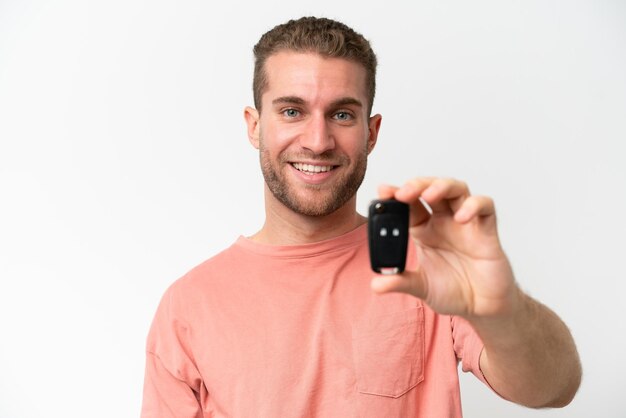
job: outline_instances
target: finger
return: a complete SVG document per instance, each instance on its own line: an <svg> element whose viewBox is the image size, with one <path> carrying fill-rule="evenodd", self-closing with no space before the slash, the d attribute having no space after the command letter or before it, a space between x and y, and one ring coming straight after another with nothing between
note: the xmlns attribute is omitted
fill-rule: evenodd
<svg viewBox="0 0 626 418"><path fill-rule="evenodd" d="M430 177L420 177L409 180L396 194L398 200L411 201L421 197L428 206L435 212L440 213L445 212L452 213L460 207L460 203L469 195L469 190L466 183L453 179Z"/></svg>
<svg viewBox="0 0 626 418"><path fill-rule="evenodd" d="M426 299L427 293L427 282L419 270L415 271L405 271L401 274L393 275L378 275L373 278L371 282L371 287L374 292L381 294L392 292L408 293L421 299Z"/></svg>
<svg viewBox="0 0 626 418"><path fill-rule="evenodd" d="M408 203L412 202L418 199L427 188L431 186L436 179L435 177L419 177L410 180L405 183L401 188L397 190L396 195L397 199Z"/></svg>
<svg viewBox="0 0 626 418"><path fill-rule="evenodd" d="M416 226L422 224L430 218L430 213L429 209L420 199L418 195L414 195L413 198L405 193L399 193L400 188L389 185L380 185L378 188L378 194L380 199L389 199L393 198L399 201L406 203L410 205L410 211L409 226Z"/></svg>
<svg viewBox="0 0 626 418"><path fill-rule="evenodd" d="M394 198L395 194L398 189L398 187L390 185L383 184L378 187L378 195L379 199L389 199Z"/></svg>
<svg viewBox="0 0 626 418"><path fill-rule="evenodd" d="M466 223L478 217L483 217L495 215L495 205L493 199L486 196L470 196L464 200L461 206L455 214L454 217L456 222L462 223Z"/></svg>
<svg viewBox="0 0 626 418"><path fill-rule="evenodd" d="M463 203L470 195L469 189L466 183L455 179L445 179L441 178L435 180L423 191L421 196L430 206L434 212L456 212L461 207Z"/></svg>
<svg viewBox="0 0 626 418"><path fill-rule="evenodd" d="M427 221L431 217L432 211L431 209L420 197L423 191L429 187L435 179L434 177L422 177L409 180L400 188L395 192L395 198L410 205L410 215L409 226L417 226Z"/></svg>
<svg viewBox="0 0 626 418"><path fill-rule="evenodd" d="M410 205L409 223L409 227L413 227L418 226L424 223L430 219L432 212L428 206L420 198Z"/></svg>

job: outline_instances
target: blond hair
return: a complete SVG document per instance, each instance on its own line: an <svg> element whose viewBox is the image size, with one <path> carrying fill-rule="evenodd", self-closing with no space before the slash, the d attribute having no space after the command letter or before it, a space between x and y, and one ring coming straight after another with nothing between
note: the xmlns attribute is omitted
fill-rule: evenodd
<svg viewBox="0 0 626 418"><path fill-rule="evenodd" d="M313 52L327 57L342 58L361 64L366 69L366 85L368 100L368 114L371 113L375 93L377 60L368 40L343 23L325 18L303 17L296 20L292 20L274 27L263 35L253 49L255 60L253 86L254 101L256 109L261 110L261 97L267 87L268 81L264 66L267 59L272 55L282 51L307 52Z"/></svg>

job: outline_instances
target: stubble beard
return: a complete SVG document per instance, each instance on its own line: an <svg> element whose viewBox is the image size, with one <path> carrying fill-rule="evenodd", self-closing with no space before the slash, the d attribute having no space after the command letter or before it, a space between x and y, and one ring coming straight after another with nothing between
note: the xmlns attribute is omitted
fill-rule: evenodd
<svg viewBox="0 0 626 418"><path fill-rule="evenodd" d="M260 145L260 164L265 181L269 189L276 199L288 208L296 213L307 216L318 217L329 215L339 209L355 195L364 178L367 166L367 153L365 149L357 157L356 163L350 172L346 173L331 185L322 184L318 185L303 184L298 187L306 190L308 197L300 197L293 184L289 184L282 169L289 169L288 162L279 156L277 169L273 164L269 151L265 148L261 138ZM306 160L315 160L321 163L328 161L338 161L331 151L319 155L305 156ZM343 168L348 161L348 157L339 157Z"/></svg>

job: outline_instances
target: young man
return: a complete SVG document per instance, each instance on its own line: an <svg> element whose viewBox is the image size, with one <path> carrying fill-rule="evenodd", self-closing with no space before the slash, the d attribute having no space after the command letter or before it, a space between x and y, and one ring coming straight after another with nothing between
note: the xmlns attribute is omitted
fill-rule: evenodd
<svg viewBox="0 0 626 418"><path fill-rule="evenodd" d="M367 40L343 24L326 19L304 18L278 26L266 33L255 47L254 108L247 107L244 112L251 144L259 150L261 167L265 180L265 224L253 237L240 237L231 247L195 268L168 289L158 309L148 339L142 417L461 417L457 366L459 362L506 399L532 407L557 407L569 404L579 386L581 370L574 342L567 328L555 314L520 291L497 236L494 205L490 198L471 195L466 184L453 179L413 178L401 187L380 186L379 198L393 198L410 204L410 241L407 270L400 275L378 276L370 271L365 218L356 212L356 192L365 174L368 155L375 147L382 117L370 114L374 97L376 58Z"/></svg>

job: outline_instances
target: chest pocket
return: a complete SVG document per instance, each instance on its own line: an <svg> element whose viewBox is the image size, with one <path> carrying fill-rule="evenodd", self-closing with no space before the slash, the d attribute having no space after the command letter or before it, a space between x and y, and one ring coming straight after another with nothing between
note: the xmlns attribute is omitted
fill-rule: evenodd
<svg viewBox="0 0 626 418"><path fill-rule="evenodd" d="M422 305L411 309L391 313L374 319L353 329L353 352L356 371L357 385L357 390L362 393L396 398L401 396L420 383L424 378L424 315Z"/></svg>

